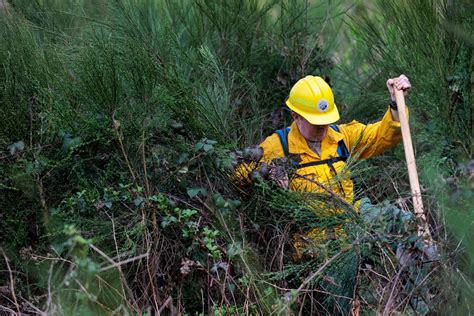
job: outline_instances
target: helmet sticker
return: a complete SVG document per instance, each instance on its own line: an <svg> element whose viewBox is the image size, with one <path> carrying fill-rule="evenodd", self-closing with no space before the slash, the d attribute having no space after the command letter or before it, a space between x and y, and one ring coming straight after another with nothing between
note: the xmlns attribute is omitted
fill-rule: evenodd
<svg viewBox="0 0 474 316"><path fill-rule="evenodd" d="M320 112L325 112L327 111L329 107L328 105L328 101L324 99L322 99L318 102L317 107Z"/></svg>

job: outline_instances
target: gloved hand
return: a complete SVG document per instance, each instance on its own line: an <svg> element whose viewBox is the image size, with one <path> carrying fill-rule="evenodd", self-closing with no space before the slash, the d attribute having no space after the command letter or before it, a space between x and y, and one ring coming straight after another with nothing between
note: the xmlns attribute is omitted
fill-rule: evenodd
<svg viewBox="0 0 474 316"><path fill-rule="evenodd" d="M270 179L274 181L279 187L287 189L289 185L289 180L288 175L286 171L286 168L282 165L275 165L277 166L272 166L269 172L270 174Z"/></svg>
<svg viewBox="0 0 474 316"><path fill-rule="evenodd" d="M395 88L399 90L403 90L404 91L404 95L407 95L408 91L411 87L411 84L408 78L403 74L402 74L397 78L392 78L387 80L386 84L388 89L390 93L391 99L393 101L395 101Z"/></svg>

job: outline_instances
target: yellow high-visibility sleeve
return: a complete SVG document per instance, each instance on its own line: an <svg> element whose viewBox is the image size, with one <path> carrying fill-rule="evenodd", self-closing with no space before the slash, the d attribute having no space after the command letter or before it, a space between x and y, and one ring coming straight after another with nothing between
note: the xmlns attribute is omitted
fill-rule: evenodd
<svg viewBox="0 0 474 316"><path fill-rule="evenodd" d="M357 155L359 159L366 159L375 156L399 143L402 137L401 134L400 122L393 120L390 107L385 114L381 121L371 124L363 124L356 121L346 124L339 125L340 132L344 135L344 140L348 149L353 155ZM407 115L408 113L408 109L406 109Z"/></svg>

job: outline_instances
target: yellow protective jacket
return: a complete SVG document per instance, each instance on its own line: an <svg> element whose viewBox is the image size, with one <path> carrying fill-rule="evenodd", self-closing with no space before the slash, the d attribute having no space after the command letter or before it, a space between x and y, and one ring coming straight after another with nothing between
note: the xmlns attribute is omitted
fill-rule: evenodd
<svg viewBox="0 0 474 316"><path fill-rule="evenodd" d="M295 122L291 124L288 136L288 145L290 154L298 156L301 164L337 157L338 142L342 140L354 159L366 159L378 154L400 142L401 138L400 123L393 120L389 108L381 121L367 125L354 121L350 123L337 125L339 132L329 128L326 136L321 143L321 158L310 149L305 139L300 133ZM349 203L354 204L353 183L348 173L344 169L346 162L339 161L332 164L338 176L336 180L336 175L327 163L303 168L296 170L297 176L292 178L289 185L289 189L295 191L304 191L324 193L322 186L328 188ZM263 161L270 162L275 159L285 156L279 136L275 133L263 140L260 146L264 151ZM316 182L322 185L318 186Z"/></svg>

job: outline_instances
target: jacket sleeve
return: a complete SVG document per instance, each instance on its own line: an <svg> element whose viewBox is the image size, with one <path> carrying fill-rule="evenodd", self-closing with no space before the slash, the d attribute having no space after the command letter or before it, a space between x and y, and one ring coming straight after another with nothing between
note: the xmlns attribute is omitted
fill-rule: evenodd
<svg viewBox="0 0 474 316"><path fill-rule="evenodd" d="M359 159L366 159L375 156L399 143L401 140L401 133L400 122L393 120L390 109L390 107L385 114L381 121L367 125L354 121L348 124L340 125L340 129L344 136L347 145L353 155Z"/></svg>

